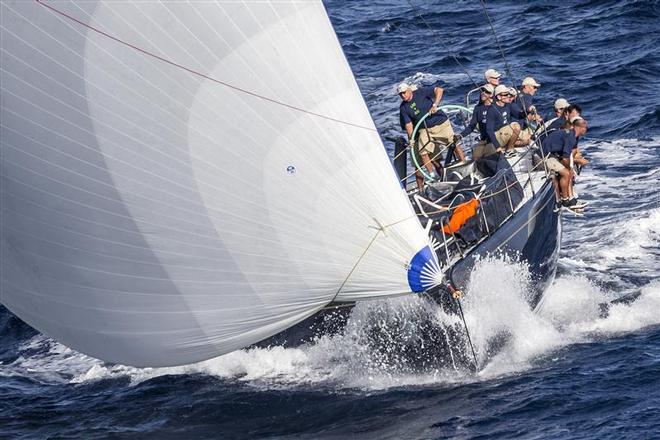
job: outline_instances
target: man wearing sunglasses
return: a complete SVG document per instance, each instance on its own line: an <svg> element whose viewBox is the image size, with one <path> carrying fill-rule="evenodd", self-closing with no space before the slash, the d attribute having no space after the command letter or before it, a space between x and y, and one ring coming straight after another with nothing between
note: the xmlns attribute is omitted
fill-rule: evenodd
<svg viewBox="0 0 660 440"><path fill-rule="evenodd" d="M481 104L477 105L473 110L472 116L470 121L466 128L459 134L454 137L454 142L458 143L462 138L473 132L477 127L480 135L478 142L473 149L472 154L472 159L475 160L494 154L497 152L494 146L488 142L488 136L486 128L488 109L492 104L493 100L493 96L495 88L490 84L486 84L481 87L480 100Z"/></svg>
<svg viewBox="0 0 660 440"><path fill-rule="evenodd" d="M508 86L500 85L495 88L495 103L489 107L487 116L486 127L486 131L489 143L493 144L494 148L500 152L512 152L521 130L519 122L511 122L510 117L510 107L507 102L510 95Z"/></svg>
<svg viewBox="0 0 660 440"><path fill-rule="evenodd" d="M522 82L521 92L518 97L518 100L521 106L526 112L528 114L532 114L536 113L536 109L534 106L534 96L541 85L540 83L536 82L534 78L530 77L525 77Z"/></svg>

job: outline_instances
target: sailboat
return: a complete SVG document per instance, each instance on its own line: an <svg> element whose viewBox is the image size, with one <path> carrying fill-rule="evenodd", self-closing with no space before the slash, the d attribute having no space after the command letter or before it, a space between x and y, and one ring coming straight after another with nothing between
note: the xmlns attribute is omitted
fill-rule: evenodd
<svg viewBox="0 0 660 440"><path fill-rule="evenodd" d="M257 343L311 319L329 306L431 291L450 279L466 278L472 255L440 257L439 242L431 238L393 168L321 1L172 2L56 1L2 1L1 93L2 271L1 303L31 326L70 347L103 360L137 366L175 366L205 360ZM534 261L553 252L539 237L541 224L557 238L557 216L545 213L549 191L547 181L529 196L528 212L516 207L509 244L528 250ZM481 236L471 253L478 254L495 242Z"/></svg>

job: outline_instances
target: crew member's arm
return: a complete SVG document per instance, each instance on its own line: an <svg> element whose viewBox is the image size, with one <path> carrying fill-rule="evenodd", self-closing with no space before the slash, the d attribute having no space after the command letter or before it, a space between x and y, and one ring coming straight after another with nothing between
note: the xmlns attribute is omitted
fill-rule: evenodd
<svg viewBox="0 0 660 440"><path fill-rule="evenodd" d="M441 87L437 86L434 89L434 97L433 104L429 112L431 114L435 113L440 102L442 98L444 91Z"/></svg>
<svg viewBox="0 0 660 440"><path fill-rule="evenodd" d="M486 129L489 139L495 148L498 149L501 147L497 139L495 134L496 116L495 111L493 107L496 104L493 104L489 110L487 114Z"/></svg>
<svg viewBox="0 0 660 440"><path fill-rule="evenodd" d="M405 125L405 129L407 133L409 141L412 141L413 130L413 126L412 122L407 122Z"/></svg>
<svg viewBox="0 0 660 440"><path fill-rule="evenodd" d="M410 116L402 106L400 109L400 125L406 132L408 136L409 144L412 140L413 128L412 120Z"/></svg>
<svg viewBox="0 0 660 440"><path fill-rule="evenodd" d="M462 138L468 135L474 131L478 124L479 115L476 106L472 114L471 119L469 123L465 129L459 134L460 138Z"/></svg>

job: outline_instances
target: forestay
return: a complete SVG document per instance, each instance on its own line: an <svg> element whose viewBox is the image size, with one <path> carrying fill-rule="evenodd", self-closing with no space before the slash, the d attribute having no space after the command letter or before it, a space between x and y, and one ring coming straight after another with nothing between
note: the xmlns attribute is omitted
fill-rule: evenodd
<svg viewBox="0 0 660 440"><path fill-rule="evenodd" d="M347 301L401 294L429 286L437 276L437 263L427 248L428 240L398 182L321 2L313 1L212 2L27 1L2 1L2 303L35 328L78 350L106 360L141 366L179 365L209 358L249 345L293 325L333 301Z"/></svg>

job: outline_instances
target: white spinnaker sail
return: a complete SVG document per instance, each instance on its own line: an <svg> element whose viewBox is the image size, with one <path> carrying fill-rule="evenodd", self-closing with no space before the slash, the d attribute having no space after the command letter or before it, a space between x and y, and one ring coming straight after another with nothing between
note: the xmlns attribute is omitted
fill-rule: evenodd
<svg viewBox="0 0 660 440"><path fill-rule="evenodd" d="M361 95L320 1L171 2L67 1L2 1L2 303L31 325L78 350L106 360L141 366L179 365L209 358L246 346L288 328L334 300L356 300L411 292L434 271L425 235L397 181Z"/></svg>

